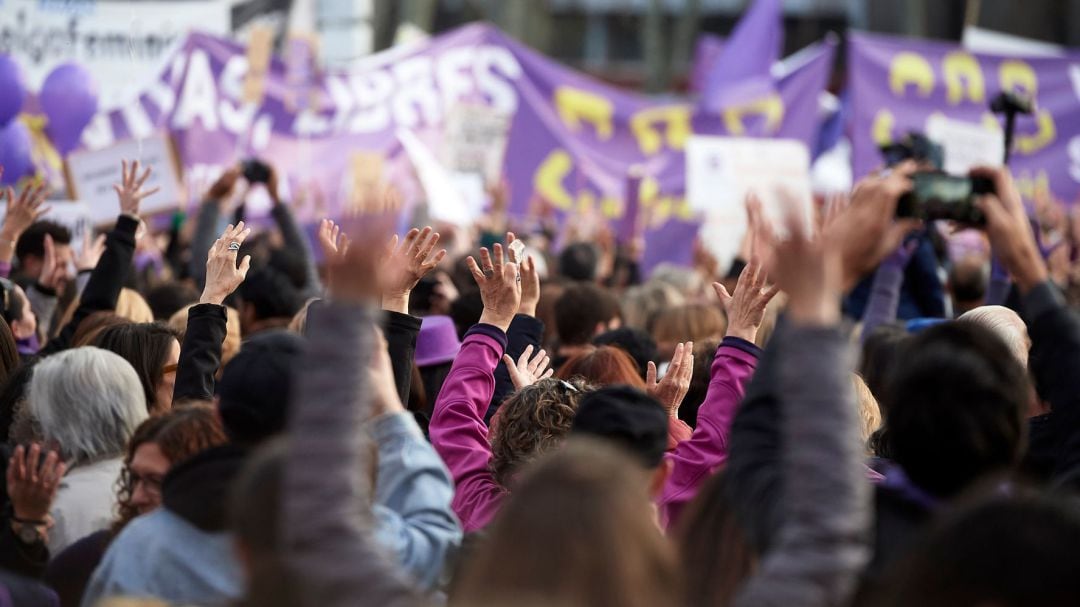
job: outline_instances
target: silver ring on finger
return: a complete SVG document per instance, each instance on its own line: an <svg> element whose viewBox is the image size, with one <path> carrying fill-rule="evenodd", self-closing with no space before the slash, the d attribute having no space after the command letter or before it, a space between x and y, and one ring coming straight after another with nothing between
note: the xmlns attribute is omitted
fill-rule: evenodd
<svg viewBox="0 0 1080 607"><path fill-rule="evenodd" d="M235 252L240 251L241 245L240 243L236 241L233 241L228 244L227 250Z"/></svg>

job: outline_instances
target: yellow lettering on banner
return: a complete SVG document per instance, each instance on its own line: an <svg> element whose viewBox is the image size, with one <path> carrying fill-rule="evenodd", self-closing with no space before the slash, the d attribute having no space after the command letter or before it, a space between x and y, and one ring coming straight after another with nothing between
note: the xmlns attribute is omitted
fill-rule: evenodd
<svg viewBox="0 0 1080 607"><path fill-rule="evenodd" d="M950 104L955 105L963 102L966 98L975 103L982 103L985 98L985 86L983 74L980 65L975 57L969 53L961 51L956 51L946 55L942 62L942 68L947 89L947 99Z"/></svg>
<svg viewBox="0 0 1080 607"><path fill-rule="evenodd" d="M610 139L613 135L614 129L613 124L614 104L604 97L582 90L563 86L556 89L554 95L554 102L559 115L564 124L572 131L577 132L581 130L583 122L593 125L599 139Z"/></svg>
<svg viewBox="0 0 1080 607"><path fill-rule="evenodd" d="M569 211L573 206L573 197L562 185L563 181L573 168L573 161L571 157L565 150L557 149L551 152L539 166L534 177L534 190L543 198L559 209Z"/></svg>
<svg viewBox="0 0 1080 607"><path fill-rule="evenodd" d="M603 216L607 219L617 219L622 217L625 211L623 202L620 198L613 196L607 196L602 198L600 203Z"/></svg>
<svg viewBox="0 0 1080 607"><path fill-rule="evenodd" d="M779 95L773 94L747 104L728 108L723 111L723 119L725 127L730 135L739 136L745 133L744 119L748 116L755 115L764 116L765 122L766 134L773 134L778 130L783 119L785 108L782 100Z"/></svg>
<svg viewBox="0 0 1080 607"><path fill-rule="evenodd" d="M596 205L596 196L590 191L585 189L578 192L577 207L577 212L579 216L586 217L591 216Z"/></svg>
<svg viewBox="0 0 1080 607"><path fill-rule="evenodd" d="M1049 194L1049 177L1046 170L1040 169L1033 177L1028 170L1019 171L1016 177L1015 181L1017 189L1023 197L1030 200Z"/></svg>
<svg viewBox="0 0 1080 607"><path fill-rule="evenodd" d="M890 87L895 96L903 97L908 85L915 84L921 96L926 97L931 94L934 84L934 74L930 63L922 56L913 52L901 52L894 57L890 66Z"/></svg>
<svg viewBox="0 0 1080 607"><path fill-rule="evenodd" d="M895 116L887 109L880 109L874 119L871 130L871 135L876 145L879 147L887 145L893 142L893 129L895 125Z"/></svg>
<svg viewBox="0 0 1080 607"><path fill-rule="evenodd" d="M691 107L684 105L674 105L644 109L638 112L631 117L629 122L630 128L643 154L650 155L658 153L666 141L667 146L673 150L683 150L688 138L692 133L691 116ZM664 127L664 133L661 137L660 127Z"/></svg>
<svg viewBox="0 0 1080 607"><path fill-rule="evenodd" d="M1016 135L1016 149L1020 154L1030 155L1044 148L1053 142L1056 136L1056 127L1052 115L1046 110L1039 110L1037 117L1037 122L1039 129L1035 134L1029 135Z"/></svg>
<svg viewBox="0 0 1080 607"><path fill-rule="evenodd" d="M1027 62L1020 60L1006 60L999 66L999 79L1002 90L1021 92L1033 98L1037 96L1038 83L1036 74Z"/></svg>
<svg viewBox="0 0 1080 607"><path fill-rule="evenodd" d="M688 221L694 219L696 215L687 198L684 196L677 199L675 203L675 213L678 218Z"/></svg>

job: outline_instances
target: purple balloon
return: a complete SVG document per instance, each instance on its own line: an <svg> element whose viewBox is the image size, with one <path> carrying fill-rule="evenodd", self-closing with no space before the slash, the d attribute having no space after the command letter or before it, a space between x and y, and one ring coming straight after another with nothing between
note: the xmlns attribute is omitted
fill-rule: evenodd
<svg viewBox="0 0 1080 607"><path fill-rule="evenodd" d="M6 127L20 112L25 99L26 93L22 72L15 60L8 55L0 55L0 106L0 128Z"/></svg>
<svg viewBox="0 0 1080 607"><path fill-rule="evenodd" d="M25 125L19 120L14 120L0 130L0 166L4 168L0 184L14 184L23 177L32 173L34 169L31 153L31 140L29 132Z"/></svg>
<svg viewBox="0 0 1080 607"><path fill-rule="evenodd" d="M57 67L48 75L42 87L39 100L43 111L48 119L46 130L54 145L60 153L65 155L78 147L83 130L93 119L98 107L98 95L97 86L88 70L78 64L68 63Z"/></svg>

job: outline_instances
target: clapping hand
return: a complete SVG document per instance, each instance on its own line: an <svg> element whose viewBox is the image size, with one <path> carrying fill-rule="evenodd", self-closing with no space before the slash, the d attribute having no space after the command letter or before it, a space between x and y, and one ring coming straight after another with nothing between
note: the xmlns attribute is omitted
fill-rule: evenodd
<svg viewBox="0 0 1080 607"><path fill-rule="evenodd" d="M14 517L22 521L45 525L60 483L67 469L55 451L49 451L42 462L40 445L35 443L28 449L18 445L9 461L7 469L7 489Z"/></svg>
<svg viewBox="0 0 1080 607"><path fill-rule="evenodd" d="M533 356L534 347L529 344L516 362L508 354L504 354L503 358L516 391L544 379L553 376L554 370L549 368L550 359L545 350L541 349Z"/></svg>
<svg viewBox="0 0 1080 607"><path fill-rule="evenodd" d="M540 297L540 278L535 265L535 261L531 255L526 255L524 259L518 259L514 243L521 243L512 232L507 232L508 251L511 261L519 263L519 267L521 274L521 288L522 292L518 312L520 314L535 317Z"/></svg>
<svg viewBox="0 0 1080 607"><path fill-rule="evenodd" d="M693 373L694 364L693 341L677 344L667 371L662 379L657 380L658 372L656 364L649 360L646 377L646 392L660 402L671 417L676 417L680 406L689 389Z"/></svg>
<svg viewBox="0 0 1080 607"><path fill-rule="evenodd" d="M220 305L244 280L250 268L251 256L246 254L237 266L237 260L240 247L252 231L241 221L235 227L230 224L212 246L208 254L205 287L199 303Z"/></svg>
<svg viewBox="0 0 1080 607"><path fill-rule="evenodd" d="M152 173L152 169L149 167L139 176L140 163L136 160L129 165L127 161L122 161L122 180L120 184L114 184L114 189L117 194L122 215L128 215L137 218L142 200L158 192L161 188L155 187L145 191L141 189Z"/></svg>
<svg viewBox="0 0 1080 607"><path fill-rule="evenodd" d="M471 255L467 260L467 265L480 289L484 308L480 322L498 327L505 332L519 307L522 294L521 279L518 264L511 261L504 261L503 245L496 243L490 253L485 247L480 250L480 264Z"/></svg>
<svg viewBox="0 0 1080 607"><path fill-rule="evenodd" d="M421 230L415 228L409 231L399 244L398 236L394 235L387 249L383 263L383 309L408 314L408 303L410 294L420 280L437 266L447 254L445 249L434 250L441 236L429 226Z"/></svg>

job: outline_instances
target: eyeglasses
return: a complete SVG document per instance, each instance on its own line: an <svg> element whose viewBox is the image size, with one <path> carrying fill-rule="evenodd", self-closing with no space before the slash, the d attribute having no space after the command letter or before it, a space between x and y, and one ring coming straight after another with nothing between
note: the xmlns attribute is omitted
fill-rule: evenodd
<svg viewBox="0 0 1080 607"><path fill-rule="evenodd" d="M133 493L141 483L144 487L145 491L153 495L160 495L163 481L162 478L154 476L141 476L133 470L129 468L126 473Z"/></svg>

